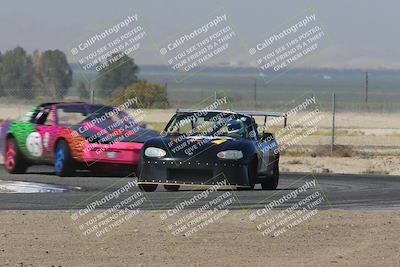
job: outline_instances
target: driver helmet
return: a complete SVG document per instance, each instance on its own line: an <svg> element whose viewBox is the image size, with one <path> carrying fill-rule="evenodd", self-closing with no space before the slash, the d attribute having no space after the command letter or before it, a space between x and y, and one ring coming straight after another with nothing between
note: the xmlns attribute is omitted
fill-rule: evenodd
<svg viewBox="0 0 400 267"><path fill-rule="evenodd" d="M239 119L235 120L229 120L227 123L228 134L238 134L242 136L243 136L244 132L244 126L243 122Z"/></svg>

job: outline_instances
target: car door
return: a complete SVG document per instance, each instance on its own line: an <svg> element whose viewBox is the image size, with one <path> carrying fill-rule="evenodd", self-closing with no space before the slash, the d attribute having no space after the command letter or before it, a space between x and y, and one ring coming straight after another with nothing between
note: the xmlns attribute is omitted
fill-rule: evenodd
<svg viewBox="0 0 400 267"><path fill-rule="evenodd" d="M36 154L40 156L40 160L47 162L52 160L53 156L53 150L52 141L54 140L55 130L54 123L52 115L52 107L46 107L39 111L33 121L36 125L36 132L38 133L35 138L31 140L30 144L32 148L36 150Z"/></svg>
<svg viewBox="0 0 400 267"><path fill-rule="evenodd" d="M251 120L251 125L247 126L250 130L249 132L249 136L252 140L256 147L258 156L258 172L261 173L265 173L267 170L267 165L269 161L269 154L267 150L266 149L266 145L265 143L261 141L261 139L258 135L257 129L257 125L253 117Z"/></svg>
<svg viewBox="0 0 400 267"><path fill-rule="evenodd" d="M260 141L259 146L262 152L263 156L263 173L266 173L272 171L274 165L279 156L275 154L275 152L278 148L278 144L275 138L272 133L263 133L260 139Z"/></svg>

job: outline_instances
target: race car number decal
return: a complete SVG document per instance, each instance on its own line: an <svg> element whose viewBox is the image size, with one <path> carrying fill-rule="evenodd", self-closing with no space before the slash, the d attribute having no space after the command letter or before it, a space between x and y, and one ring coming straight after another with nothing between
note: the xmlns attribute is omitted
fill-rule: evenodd
<svg viewBox="0 0 400 267"><path fill-rule="evenodd" d="M27 148L30 154L35 157L39 157L42 155L43 151L41 137L40 133L36 132L32 132L27 138L26 142Z"/></svg>

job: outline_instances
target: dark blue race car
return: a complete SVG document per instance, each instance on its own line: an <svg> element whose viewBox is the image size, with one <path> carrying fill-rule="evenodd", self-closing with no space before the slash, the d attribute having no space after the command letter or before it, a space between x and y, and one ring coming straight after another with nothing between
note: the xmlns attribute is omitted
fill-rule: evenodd
<svg viewBox="0 0 400 267"><path fill-rule="evenodd" d="M262 189L272 190L277 188L279 179L279 150L278 145L272 134L264 131L265 127L259 127L263 129L259 134L259 128L254 118L258 116L264 117L264 126L268 117L282 117L286 126L286 114L276 112L238 112L211 110L178 110L168 123L160 137L150 139L145 142L142 151L141 171L138 179L139 187L145 191L154 191L160 183L168 190L177 190L182 186L204 186L221 185L225 187L243 189L253 189L256 183L261 183Z"/></svg>

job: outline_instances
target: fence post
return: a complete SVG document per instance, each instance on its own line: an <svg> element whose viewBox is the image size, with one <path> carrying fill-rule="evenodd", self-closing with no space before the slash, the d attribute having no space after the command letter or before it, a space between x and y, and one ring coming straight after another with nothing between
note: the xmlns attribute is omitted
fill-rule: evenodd
<svg viewBox="0 0 400 267"><path fill-rule="evenodd" d="M332 93L332 131L331 148L331 152L335 151L334 150L335 134L335 106L336 102L335 93Z"/></svg>
<svg viewBox="0 0 400 267"><path fill-rule="evenodd" d="M94 104L94 90L91 84L91 82L89 82L90 96L90 103L93 104Z"/></svg>
<svg viewBox="0 0 400 267"><path fill-rule="evenodd" d="M254 96L253 94L254 98L254 110L256 110L257 106L257 79L255 79L254 82Z"/></svg>

